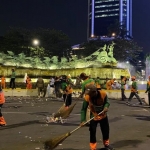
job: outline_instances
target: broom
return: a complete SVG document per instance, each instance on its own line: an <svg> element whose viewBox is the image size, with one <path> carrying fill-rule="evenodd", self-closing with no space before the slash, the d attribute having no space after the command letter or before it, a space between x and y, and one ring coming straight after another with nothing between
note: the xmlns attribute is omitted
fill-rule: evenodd
<svg viewBox="0 0 150 150"><path fill-rule="evenodd" d="M70 106L66 111L65 109L65 105L64 105L60 108L56 114L54 114L54 118L58 117L62 117L62 119L66 119L70 114L73 110L77 102L76 102Z"/></svg>
<svg viewBox="0 0 150 150"><path fill-rule="evenodd" d="M81 126L79 126L70 132L67 133L59 136L51 139L44 142L44 146L45 150L53 150L55 148L61 143L68 137L73 133L79 129L83 126L87 124L89 122L95 118L93 117L87 121ZM98 114L99 115L103 113L103 112L103 111Z"/></svg>
<svg viewBox="0 0 150 150"><path fill-rule="evenodd" d="M70 114L73 110L77 102L77 100L75 103L68 108L68 110L65 110L65 103L61 106L57 112L57 113L54 114L54 118L59 117L63 117L61 118L66 119ZM66 102L67 97L67 95L65 100Z"/></svg>

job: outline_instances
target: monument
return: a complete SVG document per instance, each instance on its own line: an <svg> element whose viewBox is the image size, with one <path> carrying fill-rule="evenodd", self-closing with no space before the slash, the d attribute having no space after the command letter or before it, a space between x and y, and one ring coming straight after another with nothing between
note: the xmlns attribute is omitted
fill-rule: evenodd
<svg viewBox="0 0 150 150"><path fill-rule="evenodd" d="M102 47L101 47L96 51L87 57L83 58L84 59L79 59L78 60L76 56L74 56L68 60L64 57L62 57L60 63L58 60L58 56L54 56L50 58L48 57L44 57L44 60L42 60L38 57L37 56L33 57L26 57L24 53L20 53L17 57L14 53L8 50L8 54L0 53L0 65L1 63L0 70L0 74L6 76L6 77L10 76L11 72L12 67L16 70L16 75L20 77L24 77L25 73L26 73L31 76L36 77L40 75L49 77L50 76L55 76L66 75L71 74L72 77L77 77L81 72L85 72L86 74L91 75L92 78L100 77L102 79L111 78L115 78L120 79L120 76L125 76L129 78L130 76L130 72L125 68L118 68L117 65L117 61L114 57L113 55L113 51L115 43L113 41L111 44L107 45L106 44Z"/></svg>

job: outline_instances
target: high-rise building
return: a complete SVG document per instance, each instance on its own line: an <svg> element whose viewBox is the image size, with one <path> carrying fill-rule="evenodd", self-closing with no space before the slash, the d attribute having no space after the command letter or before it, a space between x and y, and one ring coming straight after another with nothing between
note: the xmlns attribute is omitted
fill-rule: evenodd
<svg viewBox="0 0 150 150"><path fill-rule="evenodd" d="M110 24L114 24L115 20L118 20L118 22L124 24L125 27L128 32L126 33L130 36L132 36L132 0L88 0L88 26L87 33L88 39L94 37L98 37L105 36L108 34L108 30L107 30L110 25Z"/></svg>

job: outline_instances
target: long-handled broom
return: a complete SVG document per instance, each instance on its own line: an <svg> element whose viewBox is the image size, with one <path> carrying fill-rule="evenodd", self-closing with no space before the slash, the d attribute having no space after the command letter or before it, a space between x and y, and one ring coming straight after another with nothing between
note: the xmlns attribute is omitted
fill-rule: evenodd
<svg viewBox="0 0 150 150"><path fill-rule="evenodd" d="M60 108L56 114L54 114L54 118L59 117L57 118L62 117L60 118L65 119L70 115L74 108L77 102L76 102L70 106L69 107L66 111L65 109L65 105L64 105Z"/></svg>
<svg viewBox="0 0 150 150"><path fill-rule="evenodd" d="M59 117L63 118L61 119L66 119L70 114L73 110L77 102L77 100L75 103L70 106L69 107L66 111L65 108L65 103L61 106L57 112L57 113L54 114L54 118ZM67 97L67 95L65 100L66 102Z"/></svg>
<svg viewBox="0 0 150 150"><path fill-rule="evenodd" d="M55 148L61 143L68 137L73 133L89 122L95 118L93 117L87 121L81 126L79 126L70 132L67 133L59 136L46 141L44 143L45 150L53 150ZM99 115L103 113L103 112L103 111L98 114Z"/></svg>

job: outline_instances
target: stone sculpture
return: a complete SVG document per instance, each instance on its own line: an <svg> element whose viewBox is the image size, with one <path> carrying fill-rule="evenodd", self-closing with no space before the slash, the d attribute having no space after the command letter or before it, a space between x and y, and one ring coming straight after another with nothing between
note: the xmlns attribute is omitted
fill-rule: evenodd
<svg viewBox="0 0 150 150"><path fill-rule="evenodd" d="M77 57L76 56L72 56L72 58L70 58L62 57L60 63L58 60L58 56L53 56L52 58L46 57L44 57L44 60L41 60L38 56L34 57L26 57L24 53L21 53L17 56L15 56L13 52L9 51L8 50L8 55L1 53L0 54L1 58L0 59L1 64L2 64L6 66L11 66L29 68L48 69L56 69L67 68L65 69L74 68L81 68L96 67L100 67L106 64L112 66L112 64L117 64L117 62L113 55L113 52L115 43L113 41L112 44L111 44L107 46L106 44L102 47L101 47L96 51L87 57L81 59L77 59Z"/></svg>

